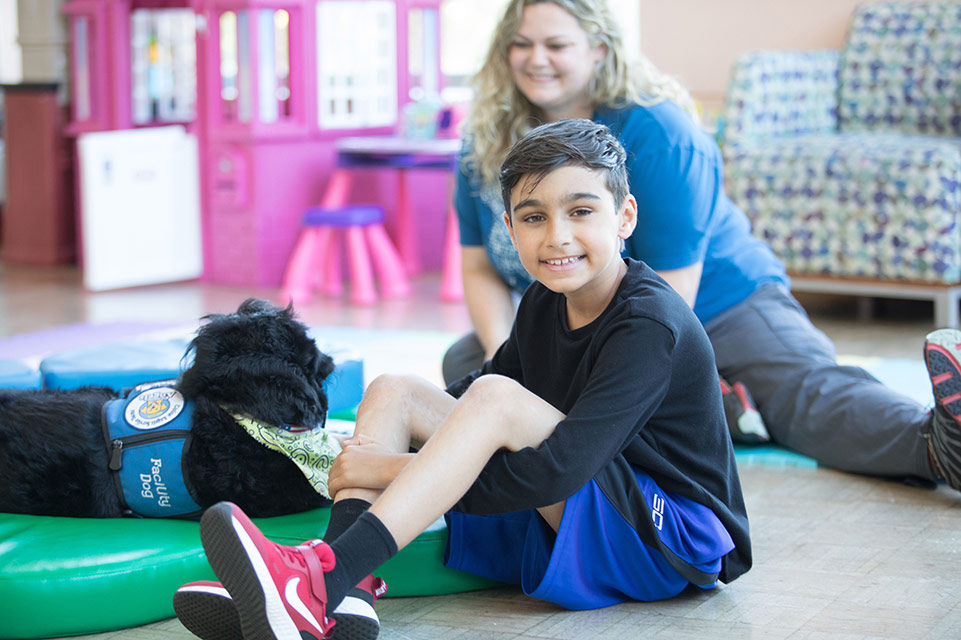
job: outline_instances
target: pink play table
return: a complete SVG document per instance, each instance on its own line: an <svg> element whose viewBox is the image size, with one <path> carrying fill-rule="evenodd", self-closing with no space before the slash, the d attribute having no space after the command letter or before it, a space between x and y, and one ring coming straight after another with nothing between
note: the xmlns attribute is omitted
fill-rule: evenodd
<svg viewBox="0 0 961 640"><path fill-rule="evenodd" d="M394 238L400 255L409 275L414 275L422 271L415 222L410 204L407 182L407 172L411 170L443 170L453 178L456 171L461 142L453 138L443 138L422 140L393 136L340 137L336 143L338 166L326 188L322 206L337 207L347 204L353 182L353 168L392 169L396 172ZM444 301L460 301L463 297L461 278L459 236L456 213L451 204L446 215L440 296Z"/></svg>

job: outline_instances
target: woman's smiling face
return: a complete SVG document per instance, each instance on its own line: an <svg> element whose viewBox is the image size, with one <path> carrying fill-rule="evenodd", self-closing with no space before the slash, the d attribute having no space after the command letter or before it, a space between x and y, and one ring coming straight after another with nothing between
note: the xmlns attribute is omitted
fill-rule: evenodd
<svg viewBox="0 0 961 640"><path fill-rule="evenodd" d="M596 64L603 58L605 50L603 45L592 46L586 33L572 15L551 1L528 5L523 11L522 22L509 47L508 58L514 82L518 88L531 102L542 110L549 121L571 118L591 118L593 108L588 89Z"/></svg>

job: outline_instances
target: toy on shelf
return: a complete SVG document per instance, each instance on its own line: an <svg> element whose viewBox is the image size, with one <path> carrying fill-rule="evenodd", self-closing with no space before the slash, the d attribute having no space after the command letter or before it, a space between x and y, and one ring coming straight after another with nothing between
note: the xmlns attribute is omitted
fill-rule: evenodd
<svg viewBox="0 0 961 640"><path fill-rule="evenodd" d="M189 9L170 8L165 10L151 9L138 9L131 12L131 80L132 122L137 125L192 122L196 116L196 50L194 32L194 13Z"/></svg>

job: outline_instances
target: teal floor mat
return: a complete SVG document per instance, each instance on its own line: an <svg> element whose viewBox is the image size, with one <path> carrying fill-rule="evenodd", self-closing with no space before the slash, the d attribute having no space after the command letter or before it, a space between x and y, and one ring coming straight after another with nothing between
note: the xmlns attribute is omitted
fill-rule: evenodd
<svg viewBox="0 0 961 640"><path fill-rule="evenodd" d="M734 448L737 462L739 466L758 466L779 467L816 468L819 464L813 459L772 444L756 445L749 445L735 444Z"/></svg>

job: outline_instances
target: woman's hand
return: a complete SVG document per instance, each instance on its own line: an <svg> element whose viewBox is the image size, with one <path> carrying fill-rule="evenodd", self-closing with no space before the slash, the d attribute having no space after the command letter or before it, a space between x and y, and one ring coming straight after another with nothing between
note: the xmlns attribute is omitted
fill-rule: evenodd
<svg viewBox="0 0 961 640"><path fill-rule="evenodd" d="M378 490L384 490L407 463L414 454L393 452L388 448L365 435L358 435L343 441L344 450L335 458L329 474L328 485L331 497L342 489L359 488Z"/></svg>

